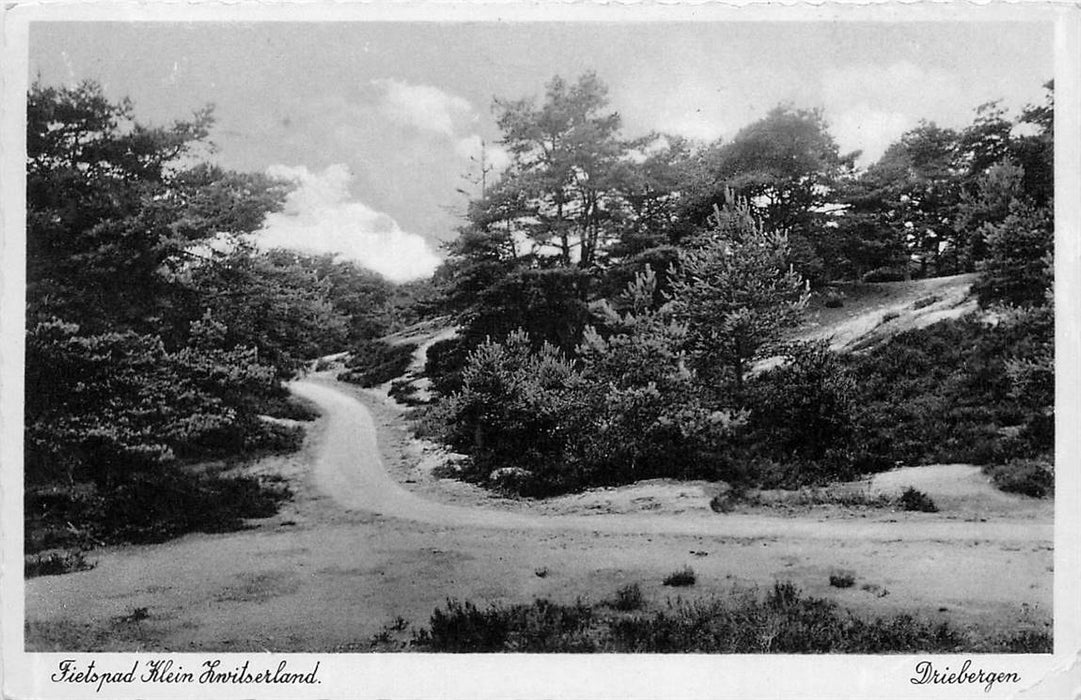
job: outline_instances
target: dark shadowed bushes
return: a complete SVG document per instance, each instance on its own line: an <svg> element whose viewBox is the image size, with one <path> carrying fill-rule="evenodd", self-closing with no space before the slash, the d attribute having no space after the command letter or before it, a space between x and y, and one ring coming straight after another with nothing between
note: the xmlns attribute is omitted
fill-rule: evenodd
<svg viewBox="0 0 1081 700"><path fill-rule="evenodd" d="M374 387L402 376L408 368L417 345L409 343L394 345L378 340L367 340L355 347L346 363L346 370L338 375L339 380L357 384L364 387Z"/></svg>
<svg viewBox="0 0 1081 700"><path fill-rule="evenodd" d="M865 354L849 356L845 361L857 387L853 395L853 428L861 442L890 461L911 464L946 462L995 463L1018 457L1031 457L1051 451L1054 438L1046 420L1051 408L1047 392L1024 396L1016 392L1009 367L1042 351L1042 329L1028 322L1002 323L992 327L971 316L900 334L888 343Z"/></svg>
<svg viewBox="0 0 1081 700"><path fill-rule="evenodd" d="M482 611L470 603L448 602L446 609L436 609L427 628L414 635L413 648L433 652L498 652L719 653L930 653L985 652L1050 653L1052 640L1044 630L1022 630L1009 636L980 637L971 632L901 613L887 618L862 618L828 600L803 595L792 583L778 582L764 597L750 590L737 591L725 598L669 602L667 607L653 613L614 611L606 603L590 607L581 602L564 606L540 599L529 605L492 606Z"/></svg>
<svg viewBox="0 0 1081 700"><path fill-rule="evenodd" d="M1000 490L1040 498L1053 494L1054 490L1054 467L1048 460L1034 459L1016 459L1000 465L988 465L984 466L984 472L990 476L993 482Z"/></svg>

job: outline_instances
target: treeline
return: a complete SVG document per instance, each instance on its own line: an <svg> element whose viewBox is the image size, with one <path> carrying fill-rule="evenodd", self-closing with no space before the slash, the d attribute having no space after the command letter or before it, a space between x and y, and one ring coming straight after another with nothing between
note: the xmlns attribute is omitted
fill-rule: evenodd
<svg viewBox="0 0 1081 700"><path fill-rule="evenodd" d="M906 133L871 167L856 169L856 154L841 154L821 113L782 105L725 141L700 146L665 134L626 140L599 78L588 73L574 83L553 79L542 101L495 101L510 166L474 202L437 280L461 329L458 338L432 346L426 370L443 399L428 420L450 444L473 458L463 476L518 493L539 495L658 476L714 478L741 484L789 484L854 474L946 455L978 463L1050 452L1051 284L1053 165L1052 84L1045 105L1027 107L1013 119L995 102L978 108L972 125L959 132L925 123ZM999 328L979 324L917 331L892 349L858 358L833 356L821 347L785 347L780 342L815 292L828 292L840 283L889 281L976 271L981 305L999 310ZM891 387L900 346L934 346L939 333L956 336L963 347L930 363L929 376L948 375L944 385L909 379ZM917 423L923 439L943 438L959 448L892 440ZM788 363L773 372L755 374L755 361L787 351ZM964 390L976 389L977 405L965 413L950 401L968 405ZM967 427L948 436L949 425Z"/></svg>
<svg viewBox="0 0 1081 700"><path fill-rule="evenodd" d="M206 162L212 117L208 110L164 127L138 124L130 101L110 102L97 84L87 82L74 87L32 86L27 101L27 245L25 454L28 552L74 541L159 539L179 531L228 527L247 515L265 514L282 495L279 487L183 467L190 462L296 447L301 431L264 417L306 418L312 411L291 401L283 383L310 359L389 331L401 292L378 275L329 256L312 257L281 250L261 251L249 241L268 213L281 209L289 186L258 174L231 172Z"/></svg>

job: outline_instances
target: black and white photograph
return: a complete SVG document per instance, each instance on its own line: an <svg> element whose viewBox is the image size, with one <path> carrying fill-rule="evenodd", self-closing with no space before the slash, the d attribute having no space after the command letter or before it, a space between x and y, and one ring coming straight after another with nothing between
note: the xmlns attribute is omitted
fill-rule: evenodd
<svg viewBox="0 0 1081 700"><path fill-rule="evenodd" d="M4 10L3 204L3 698L205 697L1070 697L1081 687L1078 560L1077 315L1080 13L1067 5L840 7L473 4L434 4L12 5Z"/></svg>

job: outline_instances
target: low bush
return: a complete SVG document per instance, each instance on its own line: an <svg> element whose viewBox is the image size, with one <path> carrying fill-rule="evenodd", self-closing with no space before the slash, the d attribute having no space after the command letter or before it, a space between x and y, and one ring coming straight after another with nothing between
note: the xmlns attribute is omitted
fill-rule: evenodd
<svg viewBox="0 0 1081 700"><path fill-rule="evenodd" d="M840 588L849 588L853 586L855 582L855 576L849 572L834 572L829 575L829 583L831 587Z"/></svg>
<svg viewBox="0 0 1081 700"><path fill-rule="evenodd" d="M937 512L938 508L932 499L926 494L912 487L907 487L902 493L899 499L899 503L904 511L933 512Z"/></svg>
<svg viewBox="0 0 1081 700"><path fill-rule="evenodd" d="M272 417L305 422L316 420L321 414L316 405L307 399L287 394L267 398L262 407L263 414Z"/></svg>
<svg viewBox="0 0 1081 700"><path fill-rule="evenodd" d="M92 569L95 565L87 562L85 555L82 551L74 550L55 550L36 554L26 555L24 563L24 575L27 579L39 576L56 575Z"/></svg>
<svg viewBox="0 0 1081 700"><path fill-rule="evenodd" d="M1047 419L1053 399L1048 392L1018 392L1010 375L1010 367L1042 350L1042 337L1051 331L1035 321L1021 320L991 327L972 316L898 334L885 344L865 353L841 357L856 386L852 398L852 430L863 451L881 457L884 464L995 463L1047 454L1054 446L1053 432ZM1002 428L1020 426L1020 430L1006 431Z"/></svg>
<svg viewBox="0 0 1081 700"><path fill-rule="evenodd" d="M412 407L421 405L425 402L420 400L417 395L418 390L416 385L412 380L404 379L392 380L388 393L389 396L401 404Z"/></svg>
<svg viewBox="0 0 1081 700"><path fill-rule="evenodd" d="M617 591L615 598L611 603L611 607L620 611L632 611L640 609L644 603L644 597L638 584L634 583L620 587Z"/></svg>
<svg viewBox="0 0 1081 700"><path fill-rule="evenodd" d="M675 587L685 587L694 585L696 581L696 574L689 566L682 569L671 573L663 579L663 585Z"/></svg>
<svg viewBox="0 0 1081 700"><path fill-rule="evenodd" d="M282 482L267 477L231 476L206 472L199 473L182 467L174 466L131 474L111 488L90 487L78 489L40 491L28 490L25 496L26 529L24 547L27 555L57 547L85 547L116 543L156 543L191 532L223 532L243 528L246 520L272 516L291 492Z"/></svg>
<svg viewBox="0 0 1081 700"><path fill-rule="evenodd" d="M984 473L990 476L992 481L996 487L1005 492L1017 493L1036 498L1043 498L1054 493L1054 468L1048 461L1037 459L1018 459L999 465L989 465L984 467Z"/></svg>
<svg viewBox="0 0 1081 700"><path fill-rule="evenodd" d="M924 308L933 304L939 301L939 297L935 295L929 295L918 299L912 304L912 308L916 310Z"/></svg>
<svg viewBox="0 0 1081 700"><path fill-rule="evenodd" d="M469 355L469 349L463 340L456 338L451 338L433 343L427 350L424 375L430 379L434 391L444 396L448 396L462 388L462 372Z"/></svg>
<svg viewBox="0 0 1081 700"><path fill-rule="evenodd" d="M427 628L414 633L412 648L427 652L500 652L709 653L933 653L985 652L1050 653L1051 636L1040 630L1023 630L1007 636L981 637L975 632L956 629L945 622L935 624L907 614L868 619L841 608L832 601L806 596L790 582L778 582L764 597L752 590L736 590L728 597L691 601L677 600L655 613L627 615L607 602L591 607L579 602L569 606L538 600L531 604L479 609L470 603L448 602L446 610L436 609Z"/></svg>
<svg viewBox="0 0 1081 700"><path fill-rule="evenodd" d="M370 340L363 343L353 350L345 365L346 369L337 376L339 380L357 384L364 387L372 387L388 382L405 374L412 360L413 353L418 346L410 343L392 345L380 340Z"/></svg>
<svg viewBox="0 0 1081 700"><path fill-rule="evenodd" d="M908 270L902 267L880 267L865 273L861 276L861 281L867 283L891 282L902 281L908 277Z"/></svg>
<svg viewBox="0 0 1081 700"><path fill-rule="evenodd" d="M521 652L530 653L592 651L587 634L593 620L593 611L586 604L559 605L540 598L529 605L515 605L501 608L494 605L482 611L470 602L461 603L448 599L445 611L437 608L432 614L428 628L415 634L413 644L437 652Z"/></svg>

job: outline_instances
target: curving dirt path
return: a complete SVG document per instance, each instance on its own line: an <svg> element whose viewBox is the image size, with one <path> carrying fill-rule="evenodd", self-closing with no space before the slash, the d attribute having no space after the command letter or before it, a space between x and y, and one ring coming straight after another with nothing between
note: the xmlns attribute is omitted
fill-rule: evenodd
<svg viewBox="0 0 1081 700"><path fill-rule="evenodd" d="M370 412L359 401L324 383L302 381L292 384L293 392L318 404L329 421L323 445L316 457L314 476L319 487L343 507L435 525L525 530L575 530L625 534L660 534L890 541L902 536L907 542L923 540L952 541L1053 542L1052 523L943 521L907 522L901 528L897 522L820 522L812 519L734 514L698 517L694 514L676 516L656 514L543 515L454 506L426 500L402 487L387 474L378 445L375 426Z"/></svg>
<svg viewBox="0 0 1081 700"><path fill-rule="evenodd" d="M604 600L628 582L639 584L648 606L661 607L677 593L684 599L729 594L734 586L770 586L776 580L791 580L808 594L831 598L848 608L871 615L909 613L993 632L1015 631L1019 625L1049 624L1053 596L1051 504L1026 503L1008 495L967 506L968 485L942 513L825 513L815 510L783 515L755 513L719 515L702 506L702 494L678 503L697 502L682 513L634 510L585 514L581 511L607 499L623 499L632 507L643 493L664 494L669 485L643 485L578 494L560 502L483 504L475 498L440 502L445 484L426 484L428 499L406 489L393 478L411 460L400 415L370 398L376 417L341 385L312 379L296 383L295 392L318 403L325 415L311 427L303 452L265 459L250 468L287 478L295 495L277 516L252 523L250 530L220 534L194 534L159 545L112 547L90 552L93 570L31 579L25 586L26 646L31 651L368 651L370 639L398 617L417 627L448 597L478 602L527 602L538 596L561 602ZM667 574L689 564L699 576L695 586L675 592L661 584ZM959 467L927 469L950 486L972 470ZM856 585L843 590L829 586L831 572L852 572Z"/></svg>

